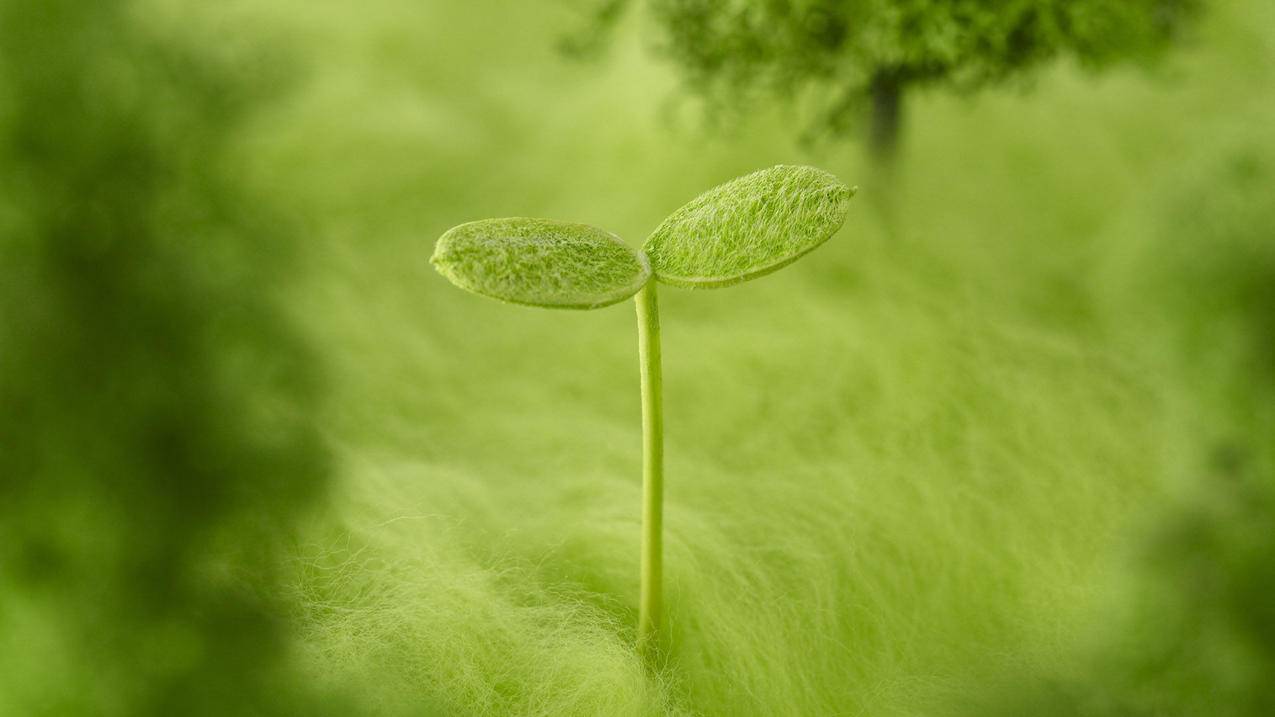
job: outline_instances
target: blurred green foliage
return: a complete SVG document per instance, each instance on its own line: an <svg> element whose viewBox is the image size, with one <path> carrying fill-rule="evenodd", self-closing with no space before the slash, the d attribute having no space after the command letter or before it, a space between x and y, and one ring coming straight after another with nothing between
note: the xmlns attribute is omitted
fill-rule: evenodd
<svg viewBox="0 0 1275 717"><path fill-rule="evenodd" d="M233 61L205 57L140 18L131 2L19 1L0 4L0 272L0 477L0 713L8 715L138 715L315 714L318 705L288 677L286 636L279 616L277 580L290 523L326 484L325 460L309 415L319 384L307 351L282 315L275 288L285 280L292 239L285 225L239 192L221 150L250 107L254 89Z"/></svg>
<svg viewBox="0 0 1275 717"><path fill-rule="evenodd" d="M1059 56L1073 58L1086 68L1100 69L1122 60L1152 58L1180 36L1199 11L1201 0L1059 0L1055 1L919 0L653 0L648 4L659 34L658 49L682 71L688 85L717 108L734 107L747 114L772 99L809 104L819 119L813 124L818 133L845 134L865 113L871 116L871 143L883 155L894 151L905 96L916 88L942 85L966 93L1020 76ZM577 55L594 53L620 18L628 0L601 0L587 31L568 39L567 49Z"/></svg>
<svg viewBox="0 0 1275 717"><path fill-rule="evenodd" d="M1275 147L1252 137L1219 145L1156 193L1157 215L1148 222L1139 255L1143 278L1133 284L1144 300L1131 302L1137 312L1154 318L1191 407L1189 424L1200 444L1184 468L1189 474L1177 506L1153 533L1145 550L1144 578L1122 620L1127 627L1106 658L1145 714L1181 712L1255 716L1275 713L1275 693L1269 683L1275 671L1275 522L1275 241L1271 241L1275 217Z"/></svg>
<svg viewBox="0 0 1275 717"><path fill-rule="evenodd" d="M1244 132L1243 139L1224 139L1155 183L1141 203L1137 225L1118 225L1124 236L1113 238L1114 305L1123 306L1110 330L1142 345L1143 354L1179 387L1180 461L1169 469L1179 482L1173 498L1127 559L1130 572L1122 578L1122 599L1109 605L1071 664L1043 674L1014 672L991 689L974 692L983 702L962 701L952 714L1125 716L1214 715L1253 717L1275 713L1270 677L1275 669L1275 485L1275 271L1275 206L1269 190L1275 183L1275 145Z"/></svg>

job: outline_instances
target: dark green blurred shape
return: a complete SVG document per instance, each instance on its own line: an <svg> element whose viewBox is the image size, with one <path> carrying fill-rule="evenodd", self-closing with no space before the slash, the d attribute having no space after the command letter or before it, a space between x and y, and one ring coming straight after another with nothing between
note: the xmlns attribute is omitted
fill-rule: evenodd
<svg viewBox="0 0 1275 717"><path fill-rule="evenodd" d="M869 145L879 156L888 158L896 149L906 96L921 87L942 86L968 92L1014 78L1057 58L1069 57L1094 70L1122 60L1151 58L1179 38L1201 8L1202 0L1058 0L1039 2L972 0L766 0L648 0L648 5L658 27L659 49L679 68L691 89L717 107L738 107L744 114L773 99L817 107L814 132L843 135L866 115L870 120ZM564 43L569 54L594 55L631 0L595 0L589 29Z"/></svg>
<svg viewBox="0 0 1275 717"><path fill-rule="evenodd" d="M1208 716L1261 717L1275 713L1275 488L1275 243L1271 240L1275 219L1275 151L1262 142L1221 142L1206 160L1189 163L1152 198L1149 237L1132 264L1138 271L1127 279L1135 307L1128 325L1153 327L1140 338L1163 354L1194 415L1185 427L1183 465L1169 467L1183 475L1185 484L1176 504L1159 520L1132 561L1127 601L1105 616L1101 640L1072 675L1015 674L983 703L958 710L958 714L1111 717Z"/></svg>
<svg viewBox="0 0 1275 717"><path fill-rule="evenodd" d="M1139 288L1155 310L1173 319L1168 352L1178 357L1180 381L1195 401L1198 414L1194 432L1206 448L1188 469L1195 477L1179 508L1154 535L1147 549L1146 584L1136 597L1131 640L1112 648L1131 685L1154 674L1172 688L1137 696L1155 714L1220 714L1254 716L1275 714L1275 522L1275 241L1271 241L1275 218L1275 153L1267 143L1223 142L1200 167L1190 167L1163 193L1161 217L1153 230L1153 248L1143 260L1147 275Z"/></svg>
<svg viewBox="0 0 1275 717"><path fill-rule="evenodd" d="M236 189L222 152L226 138L266 88L244 78L253 69L233 57L202 58L143 24L137 4L101 0L16 0L0 3L0 392L0 712L5 714L186 715L317 713L287 667L287 633L271 603L289 523L325 484L325 462L307 415L319 389L302 346L276 307L274 292L288 270L289 234Z"/></svg>

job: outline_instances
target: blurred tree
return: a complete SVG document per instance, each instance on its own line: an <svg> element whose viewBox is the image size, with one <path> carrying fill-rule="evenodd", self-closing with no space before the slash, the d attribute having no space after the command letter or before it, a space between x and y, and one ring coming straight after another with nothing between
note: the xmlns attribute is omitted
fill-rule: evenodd
<svg viewBox="0 0 1275 717"><path fill-rule="evenodd" d="M3 0L0 8L0 292L0 713L15 715L150 715L313 714L323 712L289 671L285 631L275 604L287 525L324 483L325 463L308 416L318 389L314 374L274 295L291 241L271 216L242 195L222 150L255 101L253 78L269 75L223 45L210 57L175 39L134 1Z"/></svg>
<svg viewBox="0 0 1275 717"><path fill-rule="evenodd" d="M812 130L843 136L867 114L869 147L876 159L888 162L897 150L907 94L914 88L940 85L967 92L1019 76L1051 59L1066 55L1095 70L1125 59L1151 59L1178 37L1197 11L1200 0L888 0L646 0L660 32L660 50L678 64L691 88L716 106L748 107L765 96L793 101L805 95L814 102L819 117ZM582 55L596 52L630 0L601 0L596 6L587 30L565 42L567 52Z"/></svg>

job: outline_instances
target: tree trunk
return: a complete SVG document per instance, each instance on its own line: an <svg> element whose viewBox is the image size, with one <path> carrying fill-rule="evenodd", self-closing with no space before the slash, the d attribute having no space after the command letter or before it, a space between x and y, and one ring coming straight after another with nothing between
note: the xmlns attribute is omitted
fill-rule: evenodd
<svg viewBox="0 0 1275 717"><path fill-rule="evenodd" d="M869 88L871 104L868 141L870 154L878 166L889 169L894 163L897 155L903 118L903 82L898 73L891 71L882 71L875 75Z"/></svg>

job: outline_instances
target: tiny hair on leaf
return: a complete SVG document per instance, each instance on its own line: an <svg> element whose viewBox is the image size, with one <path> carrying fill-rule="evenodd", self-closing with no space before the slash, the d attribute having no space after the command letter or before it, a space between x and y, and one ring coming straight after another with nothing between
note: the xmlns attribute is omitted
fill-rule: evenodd
<svg viewBox="0 0 1275 717"><path fill-rule="evenodd" d="M762 276L785 266L827 241L843 225L854 190L829 173L813 167L779 165L734 179L705 192L671 214L648 238L644 247L659 282L689 288L712 288L728 286Z"/></svg>
<svg viewBox="0 0 1275 717"><path fill-rule="evenodd" d="M505 218L474 221L451 228L438 241L431 261L439 272L457 286L474 293L510 303L551 308L592 309L616 303L633 296L650 278L651 270L646 256L611 233L589 225L534 218Z"/></svg>

